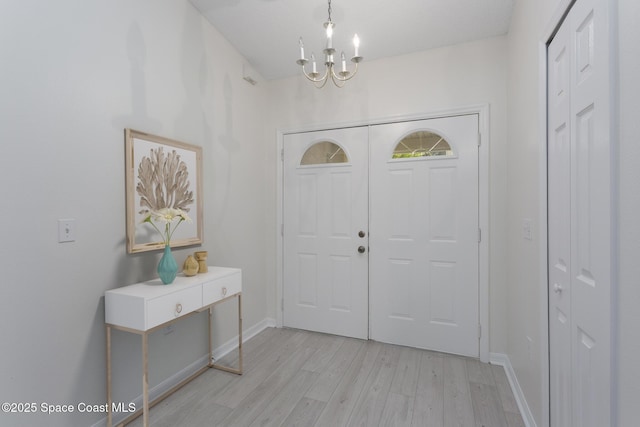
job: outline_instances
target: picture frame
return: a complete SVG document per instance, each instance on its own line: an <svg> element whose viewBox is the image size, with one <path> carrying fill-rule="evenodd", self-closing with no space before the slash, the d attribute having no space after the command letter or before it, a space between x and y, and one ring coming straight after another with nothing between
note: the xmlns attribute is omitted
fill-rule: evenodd
<svg viewBox="0 0 640 427"><path fill-rule="evenodd" d="M163 249L164 245L161 234L150 224L143 222L150 211L162 208L179 208L186 212L191 221L183 221L175 230L170 241L170 247L181 247L202 244L203 240L202 171L202 147L127 128L125 132L126 218L126 244L128 254Z"/></svg>

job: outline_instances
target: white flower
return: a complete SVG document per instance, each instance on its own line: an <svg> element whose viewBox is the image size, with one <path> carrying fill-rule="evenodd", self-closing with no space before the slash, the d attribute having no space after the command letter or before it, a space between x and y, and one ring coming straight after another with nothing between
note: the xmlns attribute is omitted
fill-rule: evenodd
<svg viewBox="0 0 640 427"><path fill-rule="evenodd" d="M144 218L142 222L151 224L162 236L162 240L165 245L170 245L171 237L178 225L184 221L192 222L190 217L183 210L174 208L161 208L161 209L149 212ZM155 223L156 222L164 224L164 231L161 231ZM176 220L178 221L172 228L171 225Z"/></svg>

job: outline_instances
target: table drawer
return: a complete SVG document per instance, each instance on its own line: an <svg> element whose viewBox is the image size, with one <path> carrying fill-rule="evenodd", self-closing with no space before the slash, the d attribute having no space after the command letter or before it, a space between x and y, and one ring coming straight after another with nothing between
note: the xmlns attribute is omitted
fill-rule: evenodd
<svg viewBox="0 0 640 427"><path fill-rule="evenodd" d="M203 284L202 292L203 298L203 305L205 306L221 300L227 297L235 294L241 292L241 274L239 272L234 274L219 278L214 281L208 282Z"/></svg>
<svg viewBox="0 0 640 427"><path fill-rule="evenodd" d="M147 319L146 330L161 324L192 312L202 307L202 295L200 286L194 286L185 289L152 299L147 300Z"/></svg>

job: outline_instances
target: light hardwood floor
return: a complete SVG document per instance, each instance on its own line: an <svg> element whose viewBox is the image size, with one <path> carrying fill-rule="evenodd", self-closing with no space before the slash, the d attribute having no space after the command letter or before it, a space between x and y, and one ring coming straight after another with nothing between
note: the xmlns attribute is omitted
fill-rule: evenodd
<svg viewBox="0 0 640 427"><path fill-rule="evenodd" d="M268 328L244 344L244 375L240 376L211 369L150 410L151 426L282 426L321 427L350 426L509 427L520 427L524 425L502 367L484 364L472 359L404 347L296 330ZM139 417L130 426L141 426L143 421ZM235 363L232 357L224 363Z"/></svg>

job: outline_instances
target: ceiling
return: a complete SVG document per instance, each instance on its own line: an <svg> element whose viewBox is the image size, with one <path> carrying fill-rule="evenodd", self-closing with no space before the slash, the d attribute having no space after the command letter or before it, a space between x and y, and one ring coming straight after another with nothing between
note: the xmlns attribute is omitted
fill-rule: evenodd
<svg viewBox="0 0 640 427"><path fill-rule="evenodd" d="M360 53L365 61L415 52L505 34L508 30L514 0L398 0L387 2L367 0L331 0L332 20L335 24L334 35L334 46L338 53L343 49L348 59L353 55L352 37L356 32L361 40ZM302 36L304 40L306 57L315 52L317 58L321 58L326 38L323 26L328 16L328 0L189 0L218 31L222 33L260 75L268 80L292 76L299 73L299 67L295 62L299 55L298 39Z"/></svg>

